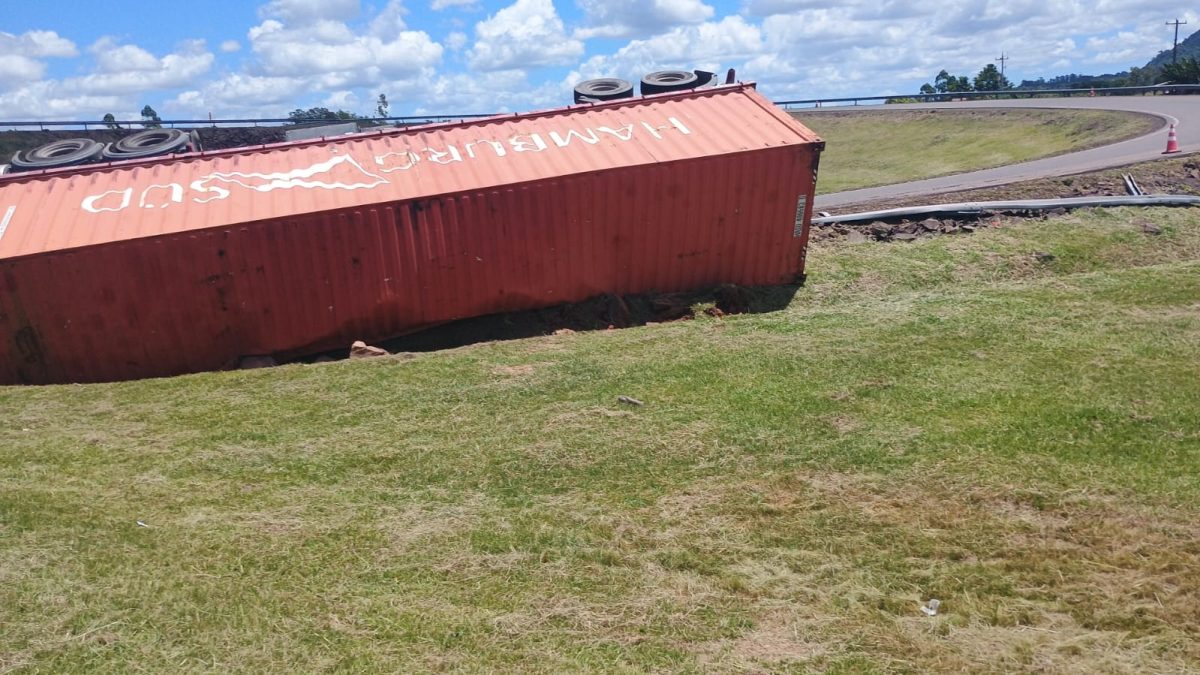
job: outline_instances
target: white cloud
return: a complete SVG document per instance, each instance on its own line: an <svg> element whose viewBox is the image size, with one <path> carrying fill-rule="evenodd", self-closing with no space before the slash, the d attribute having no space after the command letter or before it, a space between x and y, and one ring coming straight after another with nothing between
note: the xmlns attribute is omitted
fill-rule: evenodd
<svg viewBox="0 0 1200 675"><path fill-rule="evenodd" d="M407 12L400 0L390 0L385 7L370 23L371 34L382 39L389 40L394 38L407 28L404 18Z"/></svg>
<svg viewBox="0 0 1200 675"><path fill-rule="evenodd" d="M43 78L46 68L45 58L68 58L78 54L75 44L69 40L62 38L52 31L29 31L20 35L0 31L0 87L8 88L36 81Z"/></svg>
<svg viewBox="0 0 1200 675"><path fill-rule="evenodd" d="M358 35L342 22L321 20L295 29L275 20L268 20L248 31L251 48L259 59L255 65L264 75L275 76L324 78L325 84L341 87L363 86L397 74L435 65L441 61L443 48L422 31L397 30L394 22L386 32L394 33L385 39L375 35Z"/></svg>
<svg viewBox="0 0 1200 675"><path fill-rule="evenodd" d="M11 119L17 118L30 119L78 119L82 117L98 118L105 112L127 109L128 105L122 97L115 95L105 95L83 94L54 81L39 81L8 91L0 92L0 116Z"/></svg>
<svg viewBox="0 0 1200 675"><path fill-rule="evenodd" d="M583 43L566 35L563 23L550 0L518 0L487 19L478 23L475 28L477 40L469 52L468 60L471 67L481 71L520 69L524 70L541 66L565 65L580 57L584 51Z"/></svg>
<svg viewBox="0 0 1200 675"><path fill-rule="evenodd" d="M583 79L610 76L621 77L636 82L647 72L672 68L716 70L757 56L763 51L763 37L759 28L739 16L728 16L718 22L706 22L698 25L678 27L648 39L631 41L612 55L598 55L589 59L567 77L567 81L572 85Z"/></svg>
<svg viewBox="0 0 1200 675"><path fill-rule="evenodd" d="M1015 80L1075 72L1112 72L1143 63L1170 45L1171 31L1161 21L1176 16L1200 28L1200 14L1181 10L1178 0L963 0L953 3L931 0L747 0L721 3L710 0L310 0L258 0L260 20L239 40L214 41L212 50L195 40L164 54L123 39L99 38L86 50L51 30L0 34L0 117L97 117L105 112L136 111L146 102L177 115L278 116L293 108L325 104L368 113L378 92L387 93L394 113L522 110L566 103L573 83L588 77L610 75L636 80L653 69L737 69L741 80L757 80L764 94L779 99L913 92L940 69L971 76L1006 51L1009 76ZM73 59L61 68L72 76L47 79L52 59ZM446 14L406 11L415 2ZM468 15L482 6L493 7L491 16ZM224 60L216 75L217 55L237 52Z"/></svg>
<svg viewBox="0 0 1200 675"><path fill-rule="evenodd" d="M303 78L258 76L234 73L203 85L202 89L190 89L179 94L167 103L164 109L180 111L188 115L202 116L210 112L217 117L247 116L256 117L282 117L287 110L293 108L298 98L307 90L308 82Z"/></svg>
<svg viewBox="0 0 1200 675"><path fill-rule="evenodd" d="M597 37L614 38L652 35L681 24L696 24L712 19L715 8L698 0L576 0L576 4L584 11L587 18L587 26L574 31L575 38L586 39Z"/></svg>
<svg viewBox="0 0 1200 675"><path fill-rule="evenodd" d="M0 87L9 87L38 80L43 76L46 67L43 62L18 54L0 54Z"/></svg>
<svg viewBox="0 0 1200 675"><path fill-rule="evenodd" d="M354 91L348 90L342 90L333 92L323 99L321 105L332 110L343 110L352 111L358 108L361 102L358 96Z"/></svg>
<svg viewBox="0 0 1200 675"><path fill-rule="evenodd" d="M475 9L478 5L478 0L432 0L430 6L432 10L439 11L453 7L460 7L468 9Z"/></svg>
<svg viewBox="0 0 1200 675"><path fill-rule="evenodd" d="M29 58L67 58L76 56L78 51L74 43L67 39L60 37L55 31L32 30L18 36L10 33L0 32L0 54L19 54Z"/></svg>
<svg viewBox="0 0 1200 675"><path fill-rule="evenodd" d="M203 41L197 40L185 42L177 51L159 58L134 45L118 45L107 39L101 39L90 49L96 57L97 72L85 76L63 80L63 86L76 89L86 94L105 95L122 95L186 86L210 70L214 60L213 54L208 52Z"/></svg>
<svg viewBox="0 0 1200 675"><path fill-rule="evenodd" d="M452 51L458 51L465 47L469 39L465 33L458 31L454 31L449 34L445 41L446 48Z"/></svg>
<svg viewBox="0 0 1200 675"><path fill-rule="evenodd" d="M148 71L158 69L161 63L153 54L135 45L119 45L112 38L104 37L93 44L88 50L96 57L97 70L102 73L111 73L127 71Z"/></svg>
<svg viewBox="0 0 1200 675"><path fill-rule="evenodd" d="M415 114L466 114L499 113L561 106L571 103L571 92L558 84L548 82L537 85L531 83L524 71L515 69L490 72L486 78L475 77L466 73L453 74L439 77L421 91Z"/></svg>
<svg viewBox="0 0 1200 675"><path fill-rule="evenodd" d="M260 16L277 18L287 22L299 25L323 20L340 21L350 20L358 16L361 10L359 0L272 0L260 9Z"/></svg>

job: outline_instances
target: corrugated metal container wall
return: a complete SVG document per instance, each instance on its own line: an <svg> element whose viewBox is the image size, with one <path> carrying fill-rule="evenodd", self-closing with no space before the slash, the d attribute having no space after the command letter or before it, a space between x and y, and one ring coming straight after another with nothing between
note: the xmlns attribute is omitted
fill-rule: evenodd
<svg viewBox="0 0 1200 675"><path fill-rule="evenodd" d="M792 282L803 270L820 140L746 85L344 139L281 145L0 180L0 383L82 382L150 377L231 367L244 355L294 356L392 336L456 319L577 301L602 293L670 292L724 283L759 285Z"/></svg>

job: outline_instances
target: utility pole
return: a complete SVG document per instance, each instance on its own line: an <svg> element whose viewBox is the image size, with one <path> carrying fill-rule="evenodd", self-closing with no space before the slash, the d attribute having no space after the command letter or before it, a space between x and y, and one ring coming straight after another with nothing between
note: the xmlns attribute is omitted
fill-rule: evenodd
<svg viewBox="0 0 1200 675"><path fill-rule="evenodd" d="M1003 77L1005 73L1005 62L1009 59L1003 51L1002 55L996 59L1000 62L1000 73Z"/></svg>
<svg viewBox="0 0 1200 675"><path fill-rule="evenodd" d="M1173 63L1177 63L1178 34L1180 25L1187 25L1188 22L1177 19L1173 22L1166 22L1165 25L1174 25L1174 32Z"/></svg>

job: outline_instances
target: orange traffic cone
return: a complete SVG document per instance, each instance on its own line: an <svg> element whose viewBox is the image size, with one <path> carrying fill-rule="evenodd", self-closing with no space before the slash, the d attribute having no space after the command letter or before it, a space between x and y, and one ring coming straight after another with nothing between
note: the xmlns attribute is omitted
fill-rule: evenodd
<svg viewBox="0 0 1200 675"><path fill-rule="evenodd" d="M1163 154L1171 154L1181 152L1178 143L1176 131L1176 126L1173 122L1169 128L1167 147Z"/></svg>

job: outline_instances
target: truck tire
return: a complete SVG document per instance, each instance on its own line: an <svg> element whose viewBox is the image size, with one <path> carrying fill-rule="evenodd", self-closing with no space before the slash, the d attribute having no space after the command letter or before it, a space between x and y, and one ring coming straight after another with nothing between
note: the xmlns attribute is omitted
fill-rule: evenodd
<svg viewBox="0 0 1200 675"><path fill-rule="evenodd" d="M105 146L94 140L83 138L66 139L49 143L27 151L19 151L12 156L11 163L14 171L30 171L80 165L96 161L102 156Z"/></svg>
<svg viewBox="0 0 1200 675"><path fill-rule="evenodd" d="M641 94L646 95L687 90L697 87L700 78L693 72L678 70L665 70L650 73L644 76L641 81Z"/></svg>
<svg viewBox="0 0 1200 675"><path fill-rule="evenodd" d="M630 98L634 96L634 89L632 83L621 79L613 78L599 78L583 81L574 87L574 98L576 103L580 103Z"/></svg>
<svg viewBox="0 0 1200 675"><path fill-rule="evenodd" d="M104 151L103 155L106 160L113 161L152 157L179 152L185 152L187 147L191 140L189 134L177 129L151 129L136 133L121 139L109 145Z"/></svg>

